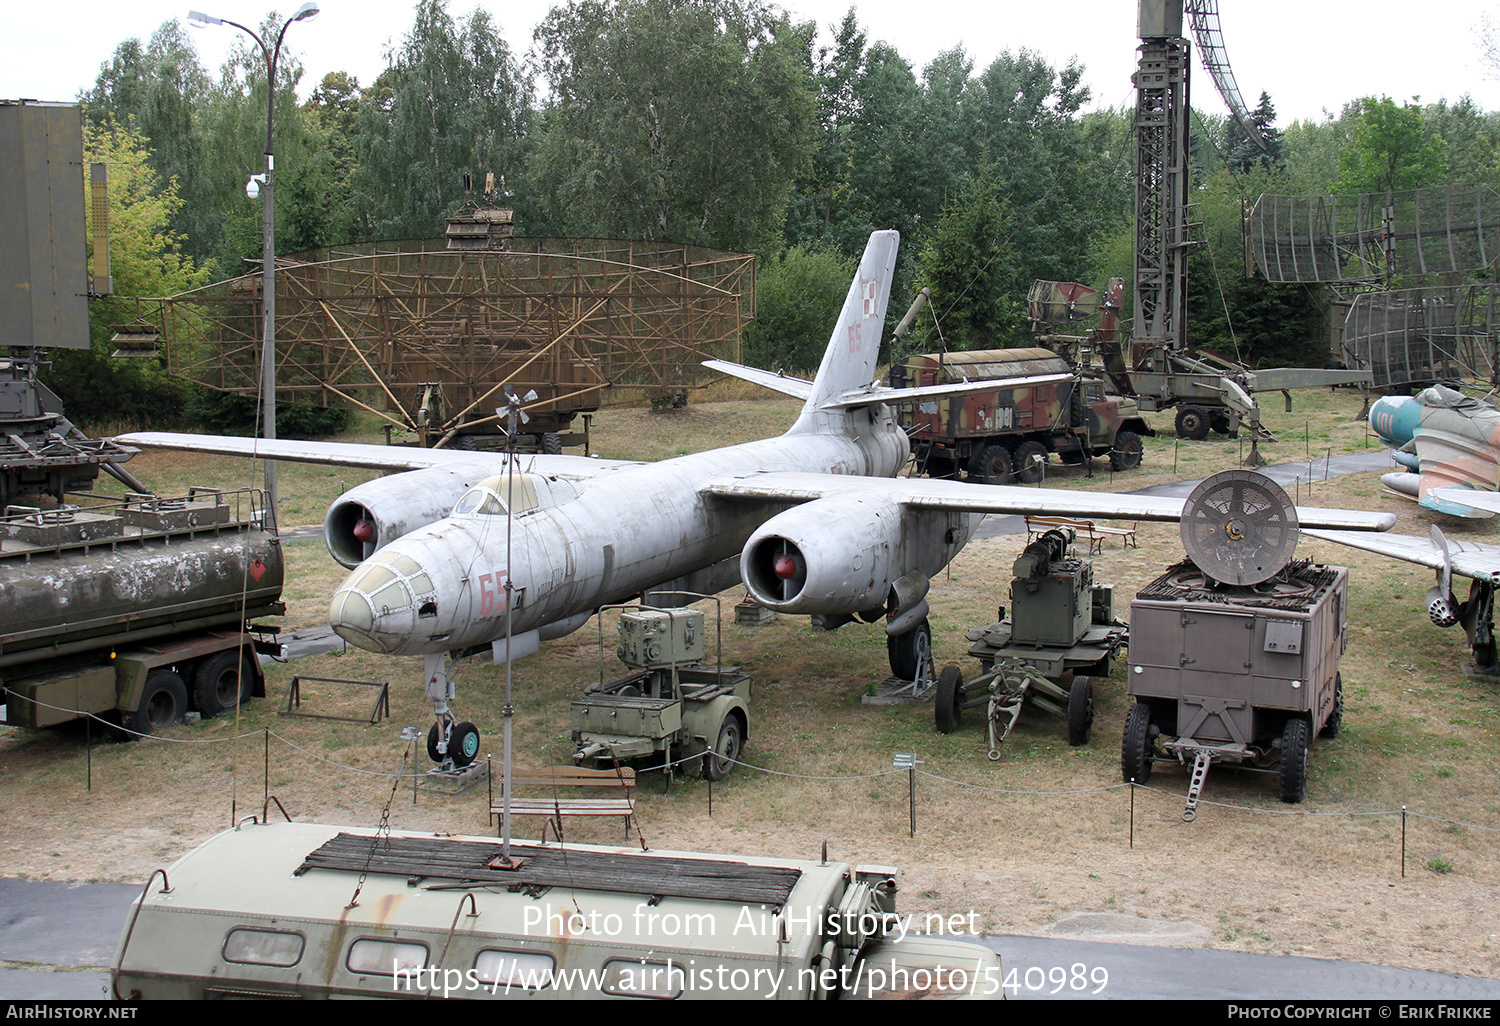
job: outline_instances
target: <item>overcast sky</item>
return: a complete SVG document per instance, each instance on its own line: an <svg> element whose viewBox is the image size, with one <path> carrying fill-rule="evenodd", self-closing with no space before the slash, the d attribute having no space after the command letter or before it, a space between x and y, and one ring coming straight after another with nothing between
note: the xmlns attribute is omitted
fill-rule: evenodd
<svg viewBox="0 0 1500 1026"><path fill-rule="evenodd" d="M1295 119L1321 119L1325 111L1336 115L1346 101L1365 95L1389 95L1401 102L1417 95L1425 102L1471 95L1485 110L1500 110L1500 72L1484 66L1480 41L1486 13L1500 23L1500 0L1428 0L1422 4L1387 0L1222 0L1220 7L1225 44L1242 93L1252 108L1262 90L1270 93L1282 128ZM1066 4L954 0L861 0L853 5L870 37L890 43L919 69L938 53L961 44L981 68L1002 51L1034 50L1059 67L1075 55L1083 65L1096 107L1133 103L1130 79L1136 60L1136 3L1131 0L1079 0ZM144 42L160 24L194 9L254 26L273 8L288 16L301 0L284 0L275 6L223 0L78 0L55 9L39 3L8 3L0 46L0 97L69 101L93 84L100 67L122 40L137 36ZM368 85L411 24L414 0L320 0L321 15L289 29L286 45L304 60L303 96L329 71L346 70ZM529 50L534 29L551 5L548 0L485 3L508 41L520 55ZM847 0L789 0L784 6L800 19L817 21L825 39L851 5ZM191 30L205 67L214 76L237 30L224 27ZM1198 64L1194 71L1194 104L1205 111L1219 109L1211 82ZM449 13L460 16L477 6L464 0L450 0Z"/></svg>

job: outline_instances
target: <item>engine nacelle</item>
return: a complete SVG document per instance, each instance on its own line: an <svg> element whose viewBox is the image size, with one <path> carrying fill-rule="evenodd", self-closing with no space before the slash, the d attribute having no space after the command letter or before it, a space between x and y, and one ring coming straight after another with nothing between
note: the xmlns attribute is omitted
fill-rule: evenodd
<svg viewBox="0 0 1500 1026"><path fill-rule="evenodd" d="M788 613L829 614L856 614L885 606L893 581L905 571L898 565L902 542L903 506L882 496L854 494L817 499L776 515L754 532L741 553L740 569L743 580L754 599L771 610Z"/></svg>
<svg viewBox="0 0 1500 1026"><path fill-rule="evenodd" d="M325 541L332 557L345 567L354 568L384 545L409 532L446 518L459 498L472 486L494 470L495 460L483 464L477 462L409 471L377 479L358 485L344 493L330 506L325 518Z"/></svg>

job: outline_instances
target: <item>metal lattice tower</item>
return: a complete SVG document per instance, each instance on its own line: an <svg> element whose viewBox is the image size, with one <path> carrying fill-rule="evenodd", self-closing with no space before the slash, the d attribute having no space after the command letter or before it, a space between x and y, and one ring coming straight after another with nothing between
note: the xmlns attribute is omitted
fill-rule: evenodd
<svg viewBox="0 0 1500 1026"><path fill-rule="evenodd" d="M1140 58L1135 80L1137 96L1135 122L1137 180L1134 327L1134 340L1175 349L1184 348L1187 295L1187 200L1189 88L1190 56L1187 41L1182 36L1182 3L1142 1L1140 9Z"/></svg>

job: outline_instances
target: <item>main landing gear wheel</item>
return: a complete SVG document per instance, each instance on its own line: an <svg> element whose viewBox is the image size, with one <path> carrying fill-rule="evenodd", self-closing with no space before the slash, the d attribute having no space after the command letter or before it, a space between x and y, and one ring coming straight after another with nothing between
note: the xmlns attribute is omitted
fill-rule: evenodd
<svg viewBox="0 0 1500 1026"><path fill-rule="evenodd" d="M922 669L930 665L932 648L929 621L924 618L915 628L898 635L888 635L887 640L889 663L892 675L903 681L914 681Z"/></svg>
<svg viewBox="0 0 1500 1026"><path fill-rule="evenodd" d="M126 718L123 725L135 734L146 736L180 721L187 710L187 693L185 684L177 673L164 669L151 670L147 676L138 708Z"/></svg>
<svg viewBox="0 0 1500 1026"><path fill-rule="evenodd" d="M1210 429L1210 418L1207 410L1199 406L1190 404L1180 407L1176 415L1175 426L1177 434L1183 438L1196 441L1206 439Z"/></svg>
<svg viewBox="0 0 1500 1026"><path fill-rule="evenodd" d="M1084 675L1075 675L1071 683L1067 716L1067 734L1068 744L1075 747L1087 744L1094 718L1093 691L1091 677Z"/></svg>
<svg viewBox="0 0 1500 1026"><path fill-rule="evenodd" d="M1121 763L1122 779L1126 782L1145 783L1149 780L1152 769L1152 751L1149 731L1151 723L1150 706L1138 702L1129 709L1123 734Z"/></svg>
<svg viewBox="0 0 1500 1026"><path fill-rule="evenodd" d="M250 655L237 649L222 652L203 661L199 666L193 678L193 697L196 708L204 717L212 717L249 701L252 695L254 680L254 670Z"/></svg>
<svg viewBox="0 0 1500 1026"><path fill-rule="evenodd" d="M703 756L704 774L712 781L722 780L735 766L740 755L743 743L743 729L739 719L736 715L731 714L725 718L713 749Z"/></svg>
<svg viewBox="0 0 1500 1026"><path fill-rule="evenodd" d="M935 723L938 732L946 734L955 732L961 724L964 701L963 679L960 667L954 664L948 664L943 669L938 679L934 701Z"/></svg>

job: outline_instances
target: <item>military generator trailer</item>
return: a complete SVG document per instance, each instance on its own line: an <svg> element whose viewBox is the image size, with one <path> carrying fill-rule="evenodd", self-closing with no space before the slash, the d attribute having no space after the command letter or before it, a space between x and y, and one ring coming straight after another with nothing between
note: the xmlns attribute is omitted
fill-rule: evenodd
<svg viewBox="0 0 1500 1026"><path fill-rule="evenodd" d="M1218 763L1278 774L1282 802L1299 803L1306 797L1312 737L1335 738L1342 723L1343 696L1339 662L1347 642L1348 569L1291 559L1297 542L1297 512L1283 490L1262 475L1236 470L1202 482L1185 504L1181 531L1189 556L1142 589L1132 602L1128 692L1133 698L1122 733L1122 779L1145 784L1155 763L1171 761L1192 768L1183 819L1192 822L1210 765Z"/></svg>
<svg viewBox="0 0 1500 1026"><path fill-rule="evenodd" d="M260 493L195 488L183 499L133 493L115 504L47 510L10 507L0 521L0 646L0 721L13 726L45 728L88 715L111 715L131 734L149 734L181 719L190 708L211 717L265 692L257 652L276 654L275 628L253 625L255 618L282 615L283 553L274 529L264 525Z"/></svg>
<svg viewBox="0 0 1500 1026"><path fill-rule="evenodd" d="M998 622L968 630L969 655L979 660L982 674L966 682L958 665L947 664L938 678L934 701L936 728L944 734L958 730L965 709L987 706L989 759L999 760L1003 744L1027 704L1066 719L1068 744L1076 746L1088 743L1094 716L1093 678L1108 676L1112 657L1129 642L1129 628L1113 616L1113 587L1092 583L1092 562L1073 557L1074 528L1062 527L1049 530L1024 550L1014 563L1010 594L1010 617L1002 606Z"/></svg>
<svg viewBox="0 0 1500 1026"><path fill-rule="evenodd" d="M507 863L495 838L352 829L305 823L247 824L209 840L149 880L126 922L112 965L113 994L120 999L435 997L487 999L710 998L1003 998L1000 956L980 944L917 934L973 930L972 917L903 917L897 912L898 872L893 867L556 844L512 842Z"/></svg>
<svg viewBox="0 0 1500 1026"><path fill-rule="evenodd" d="M634 759L657 758L664 761L668 771L720 780L733 769L749 736L750 678L735 667L723 667L721 646L715 666L702 665L706 653L704 612L692 609L668 609L626 606L620 618L617 656L632 672L608 682L604 681L602 631L600 680L571 705L572 734L578 763L604 767Z"/></svg>
<svg viewBox="0 0 1500 1026"><path fill-rule="evenodd" d="M1142 459L1144 437L1154 436L1133 399L1105 395L1103 382L1075 378L1062 384L996 390L943 400L926 400L901 409L899 422L908 431L918 468L932 477L957 477L964 473L971 479L993 484L1036 483L1043 479L1048 455L1055 452L1064 463L1082 464L1096 456L1108 458L1114 471L1136 468ZM1073 374L1069 361L1045 348L1019 348L911 356L893 366L888 376L891 388L917 387L989 378L1017 378L1048 374Z"/></svg>

